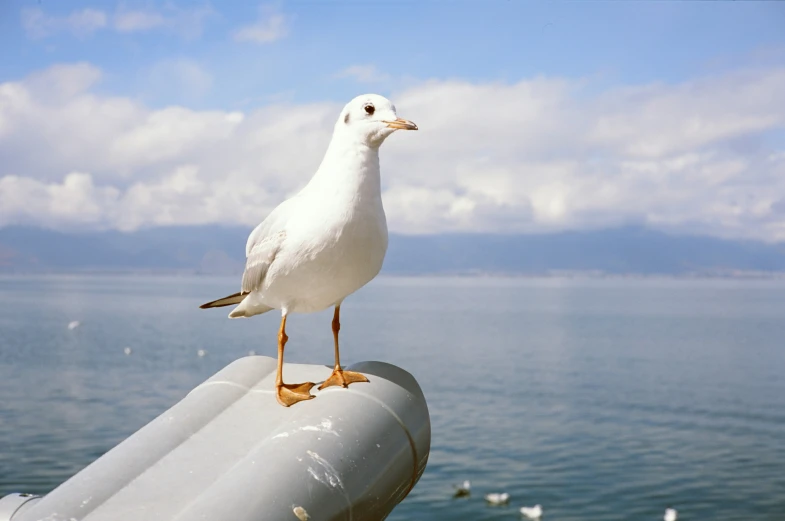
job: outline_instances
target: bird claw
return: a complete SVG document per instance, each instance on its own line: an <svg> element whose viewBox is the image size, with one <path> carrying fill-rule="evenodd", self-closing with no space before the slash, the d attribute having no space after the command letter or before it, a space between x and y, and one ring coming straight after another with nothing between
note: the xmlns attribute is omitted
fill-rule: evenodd
<svg viewBox="0 0 785 521"><path fill-rule="evenodd" d="M340 386L347 388L352 383L365 382L369 382L368 378L361 373L339 369L335 369L328 379L327 379L317 388L320 390L332 386Z"/></svg>
<svg viewBox="0 0 785 521"><path fill-rule="evenodd" d="M316 384L311 382L304 382L306 383L294 384L280 384L276 386L276 398L281 405L288 407L298 402L315 398L316 397L310 394L310 389Z"/></svg>

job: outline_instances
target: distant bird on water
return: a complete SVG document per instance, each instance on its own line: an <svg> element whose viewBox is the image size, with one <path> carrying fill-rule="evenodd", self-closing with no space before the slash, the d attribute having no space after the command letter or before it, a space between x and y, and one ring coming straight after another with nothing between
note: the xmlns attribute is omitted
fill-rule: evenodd
<svg viewBox="0 0 785 521"><path fill-rule="evenodd" d="M278 337L278 363L275 388L278 402L287 407L311 397L312 382L285 384L282 376L284 347L288 339L285 329L288 313L311 313L334 307L333 328L335 363L333 373L318 389L339 385L345 387L352 383L369 381L363 374L343 370L340 365L338 336L340 327L339 316L342 301L374 278L380 271L388 243L387 225L381 197L379 149L385 139L397 130L418 130L416 124L398 117L392 103L381 95L367 94L355 98L344 107L334 127L333 136L320 166L307 185L296 195L280 204L251 232L246 245L246 264L240 292L202 305L205 309L238 304L229 314L230 318L249 317L279 308L282 314Z"/></svg>
<svg viewBox="0 0 785 521"><path fill-rule="evenodd" d="M69 330L73 330L80 326L80 322L78 321L71 321L67 326Z"/></svg>
<svg viewBox="0 0 785 521"><path fill-rule="evenodd" d="M508 503L510 497L509 493L490 493L485 495L485 500L489 503L493 505L500 505Z"/></svg>
<svg viewBox="0 0 785 521"><path fill-rule="evenodd" d="M461 484L452 486L456 489L455 490L454 496L457 497L467 496L470 495L471 485L470 480L466 480Z"/></svg>
<svg viewBox="0 0 785 521"><path fill-rule="evenodd" d="M678 515L678 511L672 507L668 506L665 511L664 518L663 516L664 521L677 521Z"/></svg>
<svg viewBox="0 0 785 521"><path fill-rule="evenodd" d="M526 506L520 508L520 513L526 517L530 519L536 520L541 518L543 514L542 506L538 504L533 507L524 507Z"/></svg>

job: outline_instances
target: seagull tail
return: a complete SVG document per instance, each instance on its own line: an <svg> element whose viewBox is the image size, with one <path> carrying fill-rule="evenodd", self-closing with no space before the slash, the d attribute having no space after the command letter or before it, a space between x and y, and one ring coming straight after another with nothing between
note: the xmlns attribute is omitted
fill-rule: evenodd
<svg viewBox="0 0 785 521"><path fill-rule="evenodd" d="M242 303L232 310L228 316L230 319L239 318L246 318L268 312L274 308L258 303L255 305L248 306L249 301L243 301Z"/></svg>
<svg viewBox="0 0 785 521"><path fill-rule="evenodd" d="M213 301L203 304L199 307L202 309L221 307L238 304L244 300L248 293L243 294L238 292L232 295Z"/></svg>

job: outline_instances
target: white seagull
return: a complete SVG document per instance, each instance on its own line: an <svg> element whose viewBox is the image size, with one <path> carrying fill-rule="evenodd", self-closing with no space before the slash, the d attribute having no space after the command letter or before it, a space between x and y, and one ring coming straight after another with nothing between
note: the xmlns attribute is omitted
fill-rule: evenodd
<svg viewBox="0 0 785 521"><path fill-rule="evenodd" d="M510 497L509 493L490 493L485 495L485 500L489 503L493 505L499 505L508 503Z"/></svg>
<svg viewBox="0 0 785 521"><path fill-rule="evenodd" d="M381 199L379 149L384 140L397 130L418 130L416 124L398 117L392 103L381 95L367 94L355 98L344 107L335 125L333 135L322 163L307 185L296 195L280 204L251 232L246 245L246 264L240 292L200 306L208 308L238 304L229 314L230 318L249 317L280 308L282 317L278 335L278 363L276 381L276 395L279 403L288 407L300 401L314 398L309 392L315 383L284 384L282 375L284 348L288 338L284 329L289 312L312 313L334 306L333 328L335 363L333 373L319 388L369 381L361 373L341 370L338 339L340 305L344 299L374 278L380 271L388 243L386 219Z"/></svg>
<svg viewBox="0 0 785 521"><path fill-rule="evenodd" d="M669 506L668 506L665 511L664 517L664 521L677 521L678 514L677 510Z"/></svg>
<svg viewBox="0 0 785 521"><path fill-rule="evenodd" d="M543 512L542 506L538 504L533 507L520 507L520 513L530 519L541 519Z"/></svg>
<svg viewBox="0 0 785 521"><path fill-rule="evenodd" d="M465 480L462 484L452 486L455 488L455 497L468 496L470 493L471 488L471 484L469 480Z"/></svg>

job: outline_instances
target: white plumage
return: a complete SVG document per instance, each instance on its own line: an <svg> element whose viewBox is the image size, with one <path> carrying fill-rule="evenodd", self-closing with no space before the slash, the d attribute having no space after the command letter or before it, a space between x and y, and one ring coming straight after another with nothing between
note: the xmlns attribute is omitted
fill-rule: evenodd
<svg viewBox="0 0 785 521"><path fill-rule="evenodd" d="M490 493L485 495L485 500L489 503L493 505L499 505L508 503L510 497L509 493Z"/></svg>
<svg viewBox="0 0 785 521"><path fill-rule="evenodd" d="M368 381L363 377L340 370L337 342L338 314L341 302L376 276L380 270L387 250L388 233L381 195L379 148L386 138L398 129L417 130L417 125L397 117L393 104L382 96L367 94L356 98L345 106L335 125L332 139L317 172L301 191L275 208L251 233L246 244L246 264L239 293L203 305L204 308L238 304L229 314L230 318L249 317L275 309L281 309L282 320L278 354L281 359L285 341L285 317L292 312L307 313L320 311L332 306L336 307L333 329L336 340L336 369L334 377L324 384L346 386L354 381ZM282 383L279 370L277 385L279 402L287 406L310 397L304 385L288 386Z"/></svg>
<svg viewBox="0 0 785 521"><path fill-rule="evenodd" d="M678 515L678 514L677 510L671 507L667 507L665 511L664 517L664 521L677 521Z"/></svg>
<svg viewBox="0 0 785 521"><path fill-rule="evenodd" d="M520 513L526 517L530 519L541 519L543 512L542 506L538 504L533 507L520 507Z"/></svg>
<svg viewBox="0 0 785 521"><path fill-rule="evenodd" d="M394 107L390 101L378 95L365 95L354 99L344 109L335 125L333 136L321 165L308 184L296 195L280 204L251 232L246 245L246 265L239 294L215 301L218 305L239 304L228 314L231 318L248 317L274 309L281 309L284 313L295 312L306 313L320 311L336 304L374 278L380 271L387 247L388 233L381 195L379 148L384 139L400 128L417 129L414 124L398 118ZM373 114L367 114L365 107L374 107Z"/></svg>

